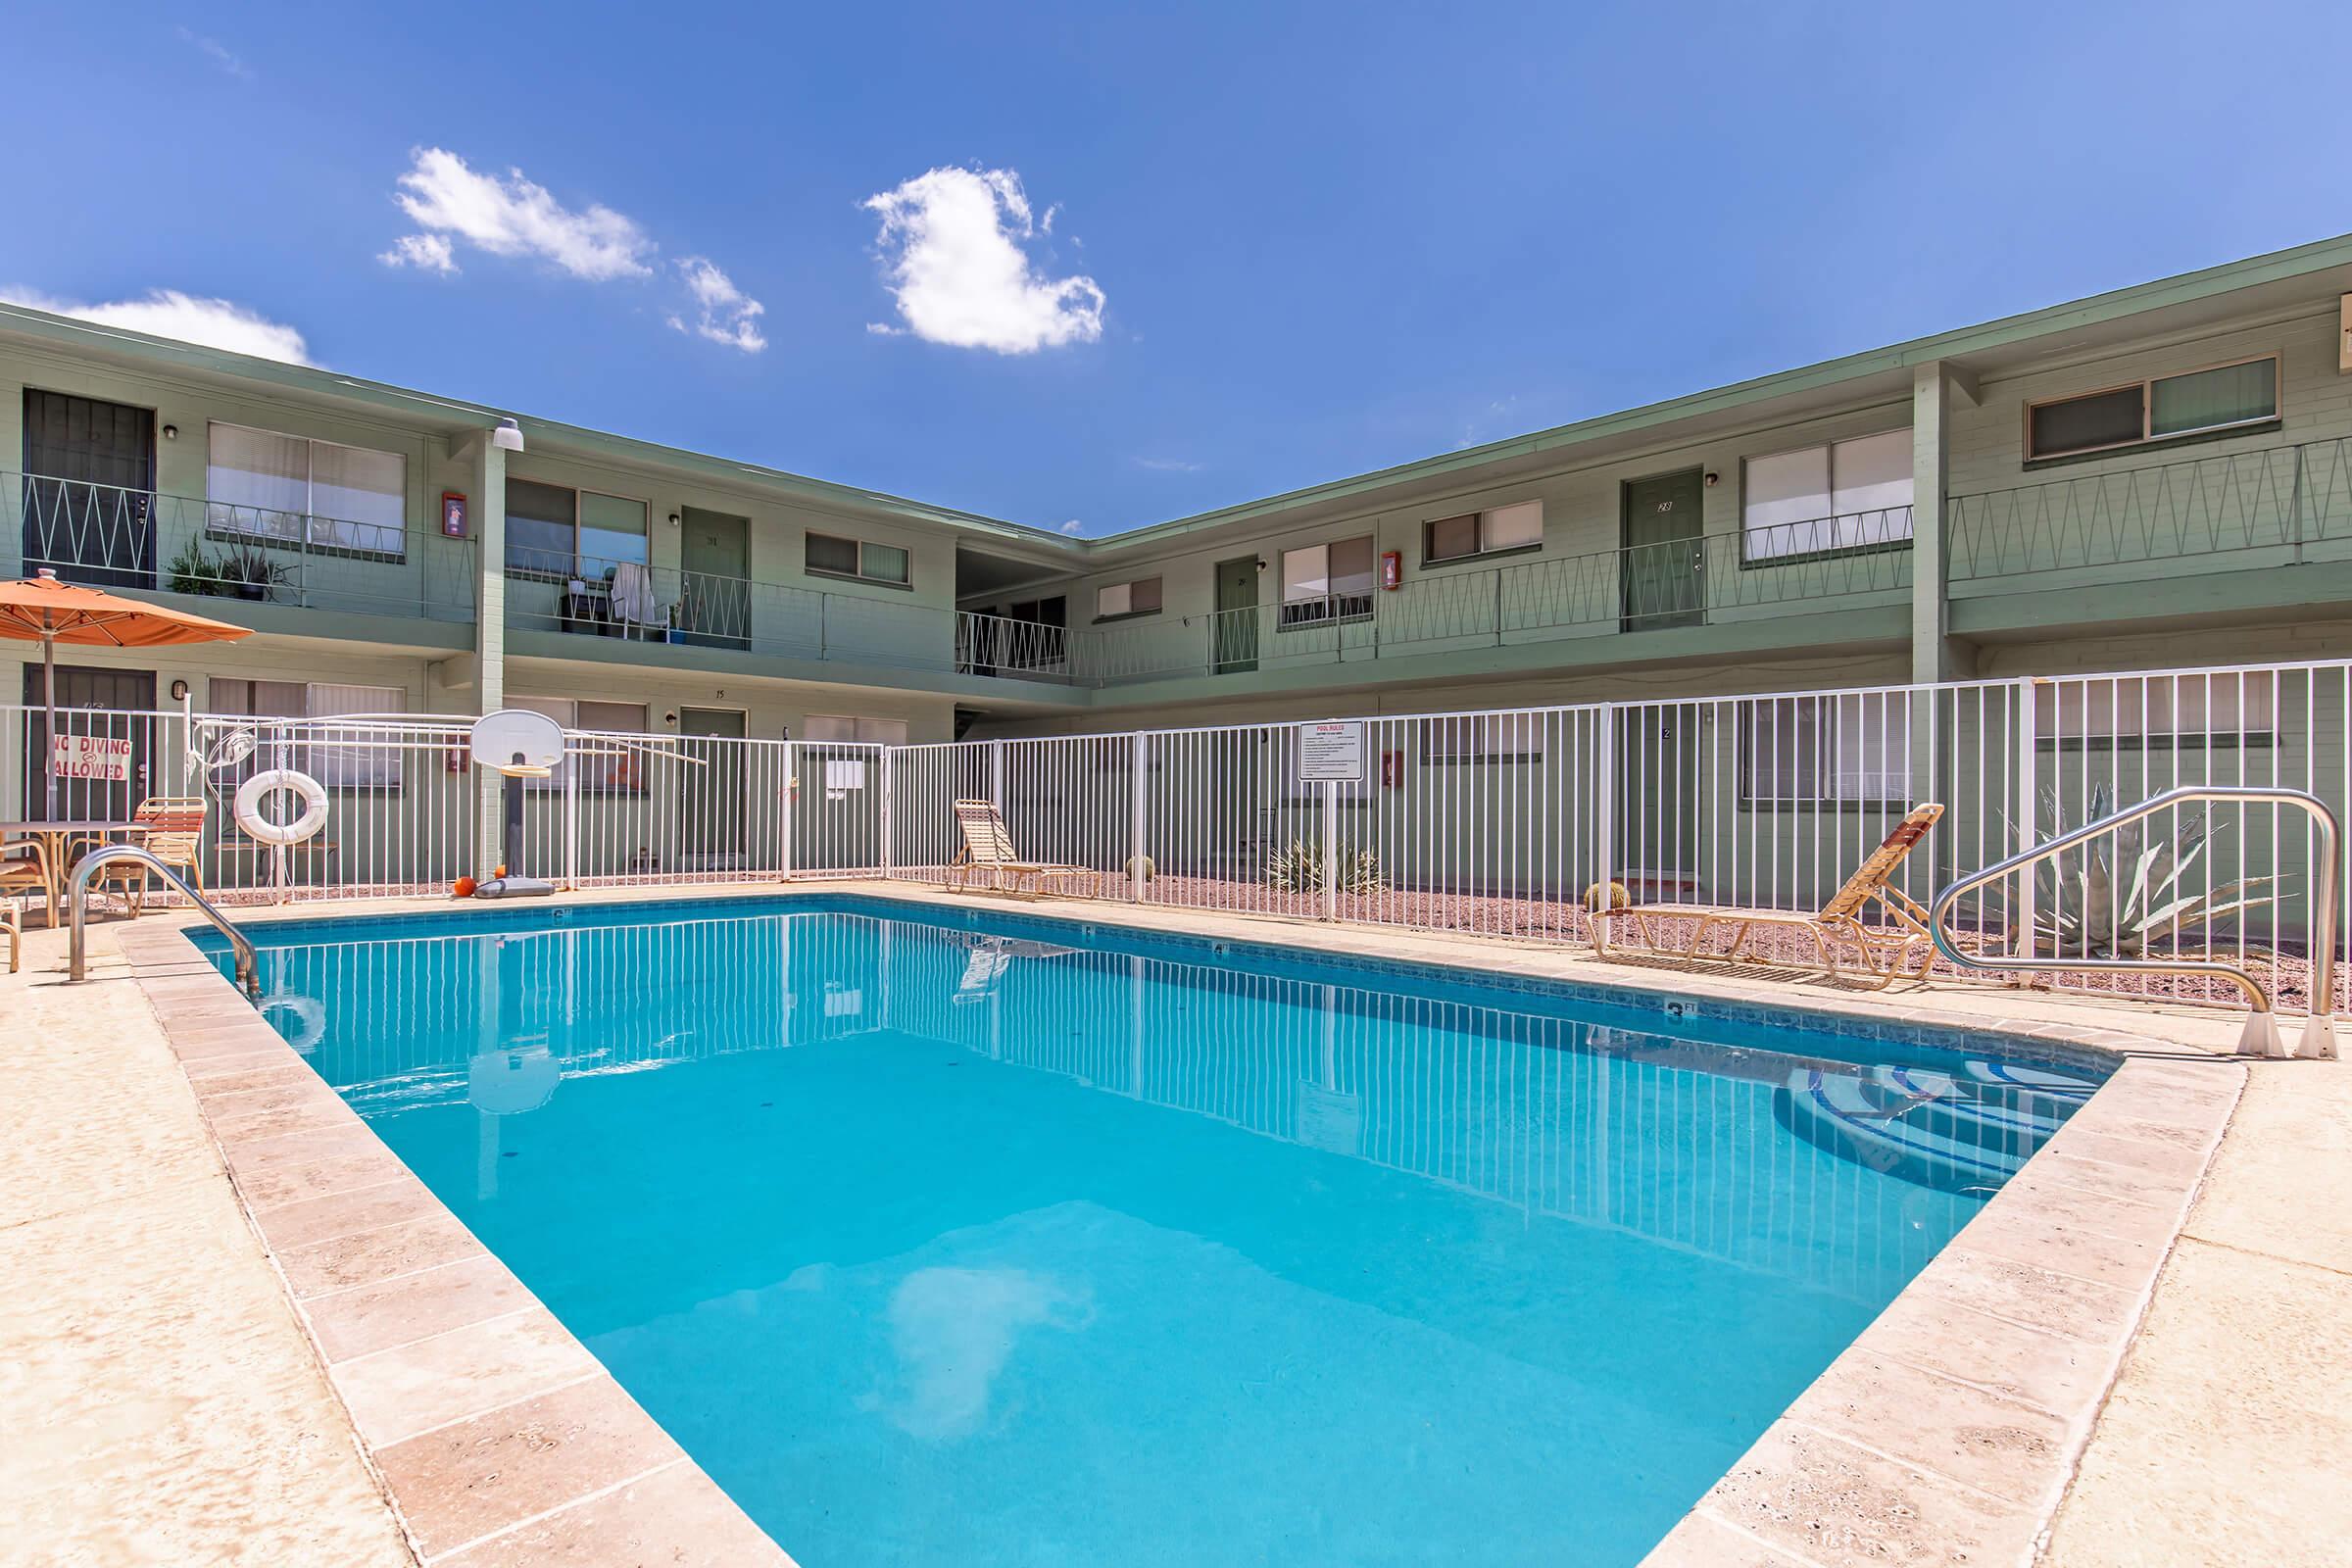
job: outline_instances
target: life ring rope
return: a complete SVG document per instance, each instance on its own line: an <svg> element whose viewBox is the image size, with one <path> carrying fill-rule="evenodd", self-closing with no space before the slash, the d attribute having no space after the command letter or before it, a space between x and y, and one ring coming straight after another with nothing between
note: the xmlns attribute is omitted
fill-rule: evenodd
<svg viewBox="0 0 2352 1568"><path fill-rule="evenodd" d="M307 841L323 826L330 805L323 785L309 775L294 769L276 768L256 773L239 786L235 796L233 815L239 827L254 841L274 846L288 846ZM293 795L303 805L298 816L281 823L262 814L263 802L282 792Z"/></svg>

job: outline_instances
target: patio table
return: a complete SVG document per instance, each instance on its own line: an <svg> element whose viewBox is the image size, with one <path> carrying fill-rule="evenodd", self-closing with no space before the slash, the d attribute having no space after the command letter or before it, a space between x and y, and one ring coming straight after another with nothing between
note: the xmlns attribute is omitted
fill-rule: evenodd
<svg viewBox="0 0 2352 1568"><path fill-rule="evenodd" d="M30 838L43 844L48 925L56 928L66 873L65 857L68 845L76 838L91 838L103 842L117 836L143 832L145 824L127 820L79 819L75 820L20 820L0 821L0 841Z"/></svg>

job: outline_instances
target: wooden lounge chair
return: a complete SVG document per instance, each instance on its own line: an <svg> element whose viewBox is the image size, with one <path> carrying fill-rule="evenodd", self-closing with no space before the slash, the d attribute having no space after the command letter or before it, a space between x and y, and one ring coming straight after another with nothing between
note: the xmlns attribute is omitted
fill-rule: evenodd
<svg viewBox="0 0 2352 1568"><path fill-rule="evenodd" d="M134 813L134 827L126 841L153 854L167 865L183 874L200 895L204 890L199 848L210 806L204 798L155 797L142 801ZM100 869L96 886L122 898L133 918L141 913L151 875L148 867L134 862L114 862Z"/></svg>
<svg viewBox="0 0 2352 1568"><path fill-rule="evenodd" d="M1924 979L1936 956L1925 907L1887 881L1943 813L1944 806L1931 803L1914 808L1817 913L1700 905L1640 904L1592 911L1595 948L1604 958L1620 954L1684 960L1738 960L1751 936L1760 929L1797 930L1809 936L1832 979L1845 980L1850 966L1841 961L1841 950L1857 955L1859 971L1871 978L1870 990L1884 989L1899 978ZM1686 939L1678 943L1663 940L1661 926L1678 921L1690 925ZM1874 904L1886 924L1866 924L1861 915ZM1639 941L1629 945L1614 934L1629 926ZM1728 943L1711 948L1710 940L1728 934Z"/></svg>
<svg viewBox="0 0 2352 1568"><path fill-rule="evenodd" d="M18 968L21 938L22 915L11 901L19 896L38 892L43 896L51 928L57 925L58 889L50 871L46 847L39 837L0 842L0 907L5 907L11 946L11 973Z"/></svg>
<svg viewBox="0 0 2352 1568"><path fill-rule="evenodd" d="M1089 884L1089 896L1100 897L1102 873L1085 866L1024 860L1014 851L1003 817L991 801L956 800L953 809L965 843L947 867L947 884L953 891L968 891L975 873L987 871L992 890L1033 897L1043 894L1051 884L1059 883L1066 889L1082 882Z"/></svg>

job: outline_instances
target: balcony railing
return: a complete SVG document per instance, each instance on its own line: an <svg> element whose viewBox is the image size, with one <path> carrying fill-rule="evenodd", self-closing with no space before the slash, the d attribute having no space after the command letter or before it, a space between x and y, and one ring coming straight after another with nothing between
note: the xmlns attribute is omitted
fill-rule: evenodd
<svg viewBox="0 0 2352 1568"><path fill-rule="evenodd" d="M2083 472L2003 490L1950 497L1948 574L1953 584L1976 583L2072 568L2122 567L2192 558L2225 558L2215 564L2255 565L2304 559L2314 553L2352 555L2352 441L2341 439L2227 453L2132 468Z"/></svg>
<svg viewBox="0 0 2352 1568"><path fill-rule="evenodd" d="M1910 582L1910 509L1902 508L1758 530L1747 536L1717 535L1475 569L1427 571L1390 593L1370 588L1188 616L1163 617L1073 636L1070 651L1073 679L1098 685L1482 648L1730 622L1832 608L1873 595L1899 597Z"/></svg>
<svg viewBox="0 0 2352 1568"><path fill-rule="evenodd" d="M894 667L947 670L957 667L958 616L946 609L606 558L580 557L543 563L511 558L506 569L508 624L528 629L747 652L798 660L871 663Z"/></svg>
<svg viewBox="0 0 2352 1568"><path fill-rule="evenodd" d="M473 620L473 543L399 527L37 475L0 472L0 574L15 575L49 567L65 580L319 610L453 622Z"/></svg>

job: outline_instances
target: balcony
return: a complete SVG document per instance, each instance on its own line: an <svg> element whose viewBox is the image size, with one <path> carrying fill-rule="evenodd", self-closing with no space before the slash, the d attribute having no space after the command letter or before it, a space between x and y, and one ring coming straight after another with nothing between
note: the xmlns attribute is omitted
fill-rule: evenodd
<svg viewBox="0 0 2352 1568"><path fill-rule="evenodd" d="M1949 500L1947 578L1954 602L2006 593L2082 588L2271 567L2352 562L2352 441L2340 438L2061 477L1991 492L1952 496ZM2298 592L2317 586L2317 577L2306 577Z"/></svg>
<svg viewBox="0 0 2352 1568"><path fill-rule="evenodd" d="M1909 508L1782 527L1757 536L1718 535L1474 569L1423 572L1395 591L1358 591L1068 634L1060 661L1076 683L1100 686L1568 642L1622 634L1710 627L1907 604L1910 579Z"/></svg>
<svg viewBox="0 0 2352 1568"><path fill-rule="evenodd" d="M0 506L11 514L0 524L0 574L26 574L45 567L74 582L164 592L216 601L221 618L252 621L238 607L263 606L449 623L473 620L473 545L468 541L379 524L212 502L207 499L16 473L0 473Z"/></svg>

